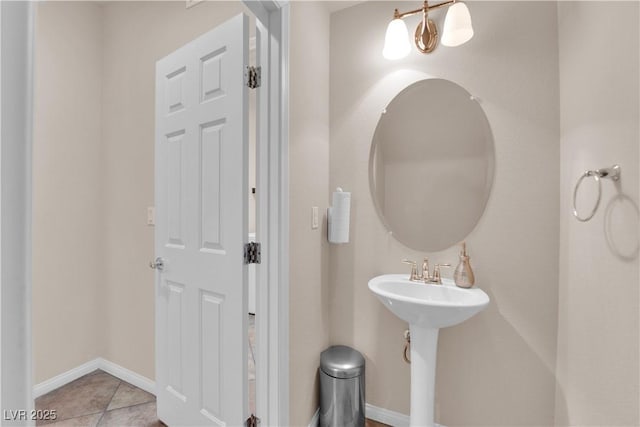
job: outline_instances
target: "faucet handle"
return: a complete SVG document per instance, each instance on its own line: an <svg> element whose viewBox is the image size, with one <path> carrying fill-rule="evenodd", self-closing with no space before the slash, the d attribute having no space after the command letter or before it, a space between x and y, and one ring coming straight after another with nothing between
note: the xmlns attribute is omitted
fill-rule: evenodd
<svg viewBox="0 0 640 427"><path fill-rule="evenodd" d="M417 266L416 262L411 260L405 259L402 260L403 263L411 265L411 271L409 280L412 281L418 281L421 279L418 275L417 270Z"/></svg>
<svg viewBox="0 0 640 427"><path fill-rule="evenodd" d="M434 271L433 276L431 281L438 284L442 284L440 269L440 267L451 267L451 264L446 263L448 264L436 264L434 268Z"/></svg>

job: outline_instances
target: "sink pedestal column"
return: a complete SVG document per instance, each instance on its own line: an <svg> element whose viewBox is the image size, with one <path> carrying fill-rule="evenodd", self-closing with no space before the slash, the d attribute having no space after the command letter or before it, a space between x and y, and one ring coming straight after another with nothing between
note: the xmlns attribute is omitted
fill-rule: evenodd
<svg viewBox="0 0 640 427"><path fill-rule="evenodd" d="M410 414L410 423L411 427L431 427L435 426L434 420L435 378L438 333L440 329L422 327L414 325L410 325L411 353L411 391Z"/></svg>

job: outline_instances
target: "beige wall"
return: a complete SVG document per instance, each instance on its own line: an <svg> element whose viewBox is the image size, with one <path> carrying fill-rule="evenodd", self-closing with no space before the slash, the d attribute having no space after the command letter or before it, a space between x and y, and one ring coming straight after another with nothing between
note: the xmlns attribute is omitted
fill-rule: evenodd
<svg viewBox="0 0 640 427"><path fill-rule="evenodd" d="M596 425L640 426L639 363L639 275L638 251L639 153L640 133L639 4L635 2L560 2L558 8L560 67L561 167L559 316L556 409L557 424L577 426ZM582 224L571 216L573 187L583 170L607 167L618 163L622 169L622 178L617 186L607 179L602 181L602 200L599 210L591 221ZM594 196L592 182L585 181L581 197ZM592 206L582 206L583 216ZM592 31L597 21L598 31Z"/></svg>
<svg viewBox="0 0 640 427"><path fill-rule="evenodd" d="M330 188L338 186L352 192L351 243L331 247L329 269L331 342L350 345L363 352L367 361L367 401L373 405L409 414L409 366L402 361L403 331L408 327L382 306L366 287L369 279L380 274L406 271L401 258L419 260L426 254L407 249L387 234L373 207L368 184L368 165L370 144L380 111L400 90L416 80L431 77L449 78L480 99L495 138L496 168L493 189L483 218L467 239L478 285L491 296L491 304L485 311L466 323L440 331L436 390L436 411L438 422L448 426L471 425L511 426L520 425L552 426L554 415L557 307L559 209L559 133L556 5L552 2L467 2L473 19L476 36L466 45L456 48L439 47L432 55L419 55L414 49L406 59L390 63L381 54L385 29L395 7L406 11L416 6L411 2L370 2L331 14L331 105ZM456 247L441 252L428 254L433 262L458 263ZM444 13L433 13L441 29ZM417 23L417 18L409 19L411 32Z"/></svg>
<svg viewBox="0 0 640 427"><path fill-rule="evenodd" d="M101 303L101 291L104 287L104 182L103 151L101 141L101 103L103 67L102 46L102 21L101 6L91 3L46 2L38 4L36 22L34 139L33 144L33 311L34 381L38 383L75 367L100 355L105 347L100 332L103 326L104 307Z"/></svg>
<svg viewBox="0 0 640 427"><path fill-rule="evenodd" d="M154 378L154 309L153 272L147 266L153 255L153 227L146 226L146 208L154 203L154 157L155 61L243 10L241 2L206 2L187 10L183 1L171 2L115 2L98 4L89 2L44 2L38 4L35 140L34 147L34 273L33 310L36 384L100 356L149 378Z"/></svg>
<svg viewBox="0 0 640 427"><path fill-rule="evenodd" d="M325 216L329 198L329 12L321 2L292 2L291 6L290 83L289 176L290 188L290 391L290 424L296 426L307 426L317 407L318 378L317 373L320 352L325 349L329 341L328 280L328 245L326 237L326 218L318 229L311 230L311 206L318 206L321 219ZM313 37L301 36L313 33Z"/></svg>

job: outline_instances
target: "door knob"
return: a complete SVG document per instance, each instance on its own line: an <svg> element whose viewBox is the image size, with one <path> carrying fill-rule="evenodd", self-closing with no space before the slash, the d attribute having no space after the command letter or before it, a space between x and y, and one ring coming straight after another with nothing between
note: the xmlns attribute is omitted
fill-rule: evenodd
<svg viewBox="0 0 640 427"><path fill-rule="evenodd" d="M164 267L164 262L163 258L159 257L158 257L154 260L156 261L151 261L149 264L150 268L155 269L162 271Z"/></svg>

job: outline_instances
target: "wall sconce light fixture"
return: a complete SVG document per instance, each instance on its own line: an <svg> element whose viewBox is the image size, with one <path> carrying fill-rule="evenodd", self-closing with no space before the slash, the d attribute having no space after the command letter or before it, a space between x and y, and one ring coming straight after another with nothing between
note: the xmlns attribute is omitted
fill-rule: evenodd
<svg viewBox="0 0 640 427"><path fill-rule="evenodd" d="M445 19L442 40L443 45L452 47L461 45L471 39L474 34L469 11L465 4L456 0L451 0L443 3L430 6L428 1L424 1L422 8L402 13L395 9L393 20L388 24L383 51L383 56L387 59L393 60L402 58L409 54L410 50L408 31L403 18L417 14L422 12L422 19L415 30L415 44L418 50L423 53L430 53L436 48L438 41L438 33L435 23L427 16L430 10L449 6Z"/></svg>

